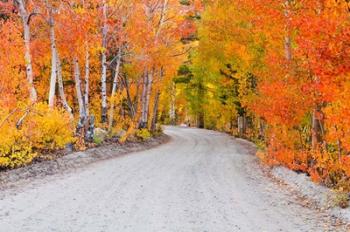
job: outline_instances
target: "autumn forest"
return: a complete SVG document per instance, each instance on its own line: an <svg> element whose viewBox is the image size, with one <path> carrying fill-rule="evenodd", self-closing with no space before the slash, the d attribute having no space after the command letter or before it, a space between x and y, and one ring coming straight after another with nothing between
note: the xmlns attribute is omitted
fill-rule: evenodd
<svg viewBox="0 0 350 232"><path fill-rule="evenodd" d="M117 137L120 144L135 138L143 140L161 133L163 124L184 125L221 131L253 141L258 147L257 155L266 165L282 165L299 172L307 173L313 181L323 183L329 187L350 190L350 3L346 0L170 0L0 0L0 169L6 169L19 167L30 163L42 155L62 149L71 144L75 150L83 150L102 143L106 139Z"/></svg>

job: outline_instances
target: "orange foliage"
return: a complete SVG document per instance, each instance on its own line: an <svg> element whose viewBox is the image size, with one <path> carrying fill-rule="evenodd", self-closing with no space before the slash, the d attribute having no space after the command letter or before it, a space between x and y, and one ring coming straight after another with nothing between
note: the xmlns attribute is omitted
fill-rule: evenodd
<svg viewBox="0 0 350 232"><path fill-rule="evenodd" d="M211 107L202 107L207 118L205 122L218 121L225 107L235 106L239 113L231 113L231 117L224 117L224 123L207 123L207 127L219 129L221 124L229 123L233 127L232 116L236 122L238 115L248 118L250 128L255 131L251 139L257 142L262 150L257 155L266 163L272 165L283 165L291 169L309 173L313 181L321 181L332 186L348 181L350 187L350 177L348 156L350 151L350 42L350 34L349 5L348 1L330 0L299 0L295 1L255 0L239 1L218 0L207 2L199 29L200 40L196 56L193 60L193 73L199 83L207 87L204 94ZM227 100L229 95L224 91L228 86L238 92L231 103ZM194 104L198 100L192 97L188 99ZM254 85L249 85L247 81L253 80Z"/></svg>
<svg viewBox="0 0 350 232"><path fill-rule="evenodd" d="M187 55L187 45L180 41L195 32L194 25L188 16L193 15L198 6L198 1L192 1L188 4L181 3L177 0L157 1L134 0L130 1L108 0L65 1L57 0L37 1L0 1L0 141L0 168L20 166L31 162L38 152L63 148L67 143L78 141L77 147L84 149L86 140L91 140L86 132L91 125L89 116L95 116L95 127L107 128L106 124L101 122L102 116L101 98L109 99L108 106L112 109L110 134L115 131L122 136L124 130L128 132L119 140L124 141L138 129L141 115L141 106L144 105L149 117L146 124L151 127L158 117L155 97L166 92L164 87L176 73L178 67ZM34 89L38 96L33 105L27 107L30 87ZM144 74L153 72L153 80L145 87L143 80ZM102 93L102 75L106 80L106 92ZM22 122L22 129L16 127L17 122ZM107 62L100 57L102 53L106 55ZM143 91L147 91L147 97L141 96ZM8 140L2 139L8 133ZM116 90L112 94L113 84ZM74 134L80 138L73 139ZM78 125L75 129L73 124Z"/></svg>

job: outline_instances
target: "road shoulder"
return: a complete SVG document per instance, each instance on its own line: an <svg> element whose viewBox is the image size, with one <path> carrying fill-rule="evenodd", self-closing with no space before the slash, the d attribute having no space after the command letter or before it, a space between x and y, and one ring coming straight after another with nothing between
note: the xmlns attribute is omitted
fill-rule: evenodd
<svg viewBox="0 0 350 232"><path fill-rule="evenodd" d="M139 142L128 142L124 144L114 143L109 144L79 152L74 152L52 160L47 160L40 162L36 162L30 165L17 169L4 171L0 172L0 190L3 190L16 187L16 186L21 185L25 182L30 182L36 179L61 173L65 173L88 165L98 161L116 158L128 154L139 151L148 150L169 142L171 137L163 133L162 135L148 139L147 141Z"/></svg>

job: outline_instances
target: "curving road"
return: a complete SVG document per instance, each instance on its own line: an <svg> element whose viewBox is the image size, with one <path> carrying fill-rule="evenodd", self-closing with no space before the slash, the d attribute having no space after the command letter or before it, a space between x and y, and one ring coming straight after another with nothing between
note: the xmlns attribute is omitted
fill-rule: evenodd
<svg viewBox="0 0 350 232"><path fill-rule="evenodd" d="M327 216L308 208L303 207L294 200L290 194L263 174L254 155L250 155L240 141L221 133L197 129L167 127L165 132L173 139L168 143L152 149L109 160L101 161L69 173L50 176L20 187L16 192L6 190L1 193L0 206L0 231L9 232L47 232L51 231L74 232L92 231L103 232L135 231L140 232L185 232L189 231L202 232L269 231L344 231L339 227L332 227Z"/></svg>

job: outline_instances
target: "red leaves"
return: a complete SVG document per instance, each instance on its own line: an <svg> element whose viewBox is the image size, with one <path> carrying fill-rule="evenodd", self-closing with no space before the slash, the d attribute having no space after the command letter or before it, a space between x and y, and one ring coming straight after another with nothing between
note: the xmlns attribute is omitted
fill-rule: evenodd
<svg viewBox="0 0 350 232"><path fill-rule="evenodd" d="M11 14L11 13L15 13L16 11L15 7L14 7L12 2L10 1L6 2L0 1L0 17L1 15L2 14L7 15L7 16Z"/></svg>
<svg viewBox="0 0 350 232"><path fill-rule="evenodd" d="M259 80L257 95L248 102L249 109L268 123L269 127L267 157L292 169L308 171L314 181L319 181L327 177L328 173L345 169L343 165L333 164L337 159L336 151L342 155L350 150L350 119L350 83L350 23L347 3L331 0L320 1L316 0L282 1L270 1L250 0L241 4L254 13L249 20L254 26L251 32L256 34L255 39L264 37L264 56L262 60L263 68L254 71ZM320 151L310 151L312 125L310 116L316 106L321 106L321 110L314 118L321 124L324 143L330 145L331 149L327 147ZM287 56L288 48L292 52L291 59ZM307 166L311 159L313 164L310 170Z"/></svg>

